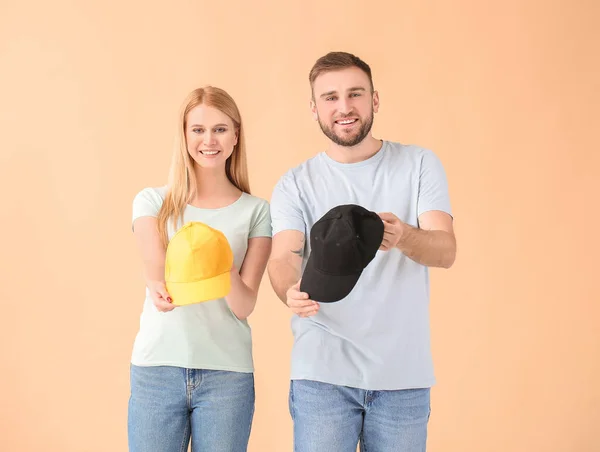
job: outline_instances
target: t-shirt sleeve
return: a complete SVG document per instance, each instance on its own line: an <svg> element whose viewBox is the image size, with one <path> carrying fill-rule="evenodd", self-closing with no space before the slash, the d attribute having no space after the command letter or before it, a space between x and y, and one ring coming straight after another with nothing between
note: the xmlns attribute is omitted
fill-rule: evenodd
<svg viewBox="0 0 600 452"><path fill-rule="evenodd" d="M419 190L417 207L419 216L427 211L436 210L442 211L452 215L447 178L445 170L440 160L434 152L427 150L423 155L421 163L419 183Z"/></svg>
<svg viewBox="0 0 600 452"><path fill-rule="evenodd" d="M259 205L254 216L253 223L250 230L249 234L249 238L258 237L272 237L272 230L270 213L269 204L265 199Z"/></svg>
<svg viewBox="0 0 600 452"><path fill-rule="evenodd" d="M273 235L284 230L297 230L306 234L304 219L300 205L298 189L292 173L288 172L280 178L273 190L270 205L270 209Z"/></svg>
<svg viewBox="0 0 600 452"><path fill-rule="evenodd" d="M149 188L145 188L134 197L132 208L132 227L136 219L145 216L157 217L163 202L163 200L156 190Z"/></svg>

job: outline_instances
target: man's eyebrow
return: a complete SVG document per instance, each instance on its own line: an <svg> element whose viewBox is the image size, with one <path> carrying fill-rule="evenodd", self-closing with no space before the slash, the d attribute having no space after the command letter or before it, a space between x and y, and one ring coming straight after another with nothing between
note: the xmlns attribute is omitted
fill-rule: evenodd
<svg viewBox="0 0 600 452"><path fill-rule="evenodd" d="M335 91L328 91L330 92L326 92L320 95L321 98L329 96L338 93Z"/></svg>

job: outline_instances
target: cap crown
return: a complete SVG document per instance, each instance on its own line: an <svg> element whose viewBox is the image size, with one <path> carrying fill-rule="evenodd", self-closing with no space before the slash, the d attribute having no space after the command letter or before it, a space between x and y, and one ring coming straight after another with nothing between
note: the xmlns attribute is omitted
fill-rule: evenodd
<svg viewBox="0 0 600 452"><path fill-rule="evenodd" d="M165 278L168 282L181 283L194 282L212 278L230 271L233 264L233 254L228 241L223 233L200 222L189 222L179 229L170 241L166 251Z"/></svg>

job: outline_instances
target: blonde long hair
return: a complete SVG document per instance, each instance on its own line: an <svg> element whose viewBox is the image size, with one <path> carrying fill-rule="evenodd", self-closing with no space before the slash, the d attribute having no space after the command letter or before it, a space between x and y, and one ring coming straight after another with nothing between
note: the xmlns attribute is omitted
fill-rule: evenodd
<svg viewBox="0 0 600 452"><path fill-rule="evenodd" d="M168 242L167 223L170 219L175 229L182 218L187 204L194 199L197 193L196 175L194 169L194 163L188 152L186 138L187 116L192 109L199 105L204 105L216 108L231 118L238 134L238 139L231 156L227 159L225 169L227 177L232 184L243 192L250 193L249 179L247 169L245 142L240 112L233 98L225 91L219 88L211 86L207 86L193 90L186 98L180 110L170 170L166 196L158 215L158 230L165 248Z"/></svg>

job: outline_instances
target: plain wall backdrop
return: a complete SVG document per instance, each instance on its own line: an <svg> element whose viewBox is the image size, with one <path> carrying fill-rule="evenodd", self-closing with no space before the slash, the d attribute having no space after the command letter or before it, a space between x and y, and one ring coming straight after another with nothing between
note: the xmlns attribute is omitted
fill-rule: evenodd
<svg viewBox="0 0 600 452"><path fill-rule="evenodd" d="M246 127L252 193L270 200L272 186L287 169L325 149L326 140L309 113L308 71L316 59L330 50L352 51L371 64L382 104L373 129L376 137L424 146L437 152L448 173L458 244L457 263L449 270L432 270L431 290L432 344L438 383L432 391L429 452L600 452L597 429L600 424L600 296L598 292L599 123L600 91L600 3L590 0L480 2L476 0L436 1L265 1L79 2L62 0L23 2L4 0L0 4L0 90L1 296L0 451L114 452L127 450L126 422L129 391L129 360L144 295L140 261L130 224L132 197L142 188L166 183L177 113L184 96L195 87L210 83L228 90L239 104ZM256 312L251 317L256 368L257 402L250 452L292 451L292 426L287 407L291 313L275 296L265 275Z"/></svg>

